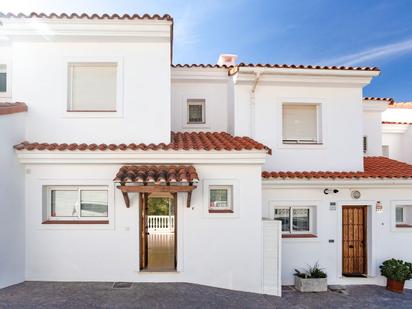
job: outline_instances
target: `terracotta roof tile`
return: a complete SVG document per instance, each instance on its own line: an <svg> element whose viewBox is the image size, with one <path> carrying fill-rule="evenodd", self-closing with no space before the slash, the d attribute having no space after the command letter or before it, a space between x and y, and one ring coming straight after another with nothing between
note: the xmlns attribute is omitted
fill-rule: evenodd
<svg viewBox="0 0 412 309"><path fill-rule="evenodd" d="M376 67L364 67L342 66L332 66L310 65L306 65L284 64L259 64L245 63L241 63L236 66L241 67L251 67L272 68L277 68L298 69L309 69L330 70L344 70L365 71L380 71L380 69Z"/></svg>
<svg viewBox="0 0 412 309"><path fill-rule="evenodd" d="M364 97L363 100L368 101L389 101L391 105L394 101L394 99L392 98L386 97L388 98L378 97Z"/></svg>
<svg viewBox="0 0 412 309"><path fill-rule="evenodd" d="M340 66L330 66L308 65L281 64L253 64L242 63L232 66L221 65L215 64L173 64L172 67L177 68L226 68L234 70L230 71L230 75L237 73L239 67L244 67L270 68L300 69L304 69L327 70L342 70L365 71L381 71L376 67L362 67Z"/></svg>
<svg viewBox="0 0 412 309"><path fill-rule="evenodd" d="M162 184L185 183L190 182L188 183L198 182L199 178L196 170L193 166L173 165L131 165L127 166L122 166L116 175L114 182L129 183L127 182L146 184Z"/></svg>
<svg viewBox="0 0 412 309"><path fill-rule="evenodd" d="M157 151L160 150L173 150L177 151L182 150L204 150L208 151L212 150L221 151L261 150L271 154L270 148L248 137L237 137L225 132L171 132L171 143L147 144L111 144L80 144L74 143L70 144L64 143L60 144L54 143L23 142L13 147L19 151L25 150L28 151L34 150L45 151L56 151L54 150L65 151L67 150L72 151L91 151L140 150L146 151L151 150Z"/></svg>
<svg viewBox="0 0 412 309"><path fill-rule="evenodd" d="M394 102L390 104L389 107L392 108L408 109L412 109L412 102Z"/></svg>
<svg viewBox="0 0 412 309"><path fill-rule="evenodd" d="M169 14L161 15L156 14L152 15L146 14L141 15L137 14L131 14L133 15L125 14L90 14L91 15L84 13L80 14L74 13L69 14L65 13L58 14L56 13L49 13L51 14L33 12L29 14L19 13L16 14L12 13L4 13L0 12L0 18L33 18L56 19L95 19L104 20L102 19L111 20L164 20L173 21L173 18Z"/></svg>
<svg viewBox="0 0 412 309"><path fill-rule="evenodd" d="M266 179L309 179L316 179L320 178L325 179L346 179L385 178L393 178L397 179L412 178L412 165L384 157L364 157L364 172L346 172L342 171L338 172L322 171L300 172L270 172L266 171L262 172L262 177Z"/></svg>
<svg viewBox="0 0 412 309"><path fill-rule="evenodd" d="M213 64L172 64L172 67L175 68L231 68L232 66L223 65Z"/></svg>
<svg viewBox="0 0 412 309"><path fill-rule="evenodd" d="M26 104L21 102L17 102L13 103L0 103L0 115L15 114L13 113L25 112L29 109L28 108Z"/></svg>

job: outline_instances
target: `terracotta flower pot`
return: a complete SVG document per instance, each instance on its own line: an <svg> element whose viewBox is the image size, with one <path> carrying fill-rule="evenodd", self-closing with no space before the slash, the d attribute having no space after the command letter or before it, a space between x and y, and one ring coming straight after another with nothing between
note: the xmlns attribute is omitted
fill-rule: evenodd
<svg viewBox="0 0 412 309"><path fill-rule="evenodd" d="M386 288L391 291L394 292L399 293L403 293L404 287L404 285L405 281L401 281L389 279L387 279L387 284Z"/></svg>

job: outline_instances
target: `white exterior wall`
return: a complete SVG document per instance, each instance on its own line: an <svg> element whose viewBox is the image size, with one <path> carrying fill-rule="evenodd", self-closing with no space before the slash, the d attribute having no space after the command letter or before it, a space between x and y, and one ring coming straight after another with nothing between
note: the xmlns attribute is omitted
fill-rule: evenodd
<svg viewBox="0 0 412 309"><path fill-rule="evenodd" d="M54 42L49 43L43 42L17 42L13 43L13 72L12 91L14 100L26 102L31 107L27 119L26 139L33 141L71 143L150 143L169 142L170 135L170 42L112 42L98 43ZM67 65L69 61L102 62L119 62L120 82L117 89L123 94L120 103L120 113L116 115L108 115L108 113L87 113L83 116L78 113L65 113L67 105Z"/></svg>
<svg viewBox="0 0 412 309"><path fill-rule="evenodd" d="M255 94L254 112L251 111L250 94L250 85L235 85L235 135L250 135L258 141L266 145L272 149L272 156L268 158L264 167L266 170L299 171L317 170L318 171L363 170L362 138L363 134L363 119L361 97L361 88L308 87L288 85L262 85L258 84ZM322 103L322 125L323 145L282 145L282 106L282 102L313 103Z"/></svg>
<svg viewBox="0 0 412 309"><path fill-rule="evenodd" d="M382 121L397 122L405 122L412 123L412 109L402 108L388 108L382 115Z"/></svg>
<svg viewBox="0 0 412 309"><path fill-rule="evenodd" d="M226 70L218 69L209 73L211 77L202 76L201 73L208 73L201 70L200 76L196 74L196 70L183 70L172 68L172 78L171 117L172 131L211 131L215 132L228 131L228 80ZM187 99L205 99L205 124L187 124Z"/></svg>
<svg viewBox="0 0 412 309"><path fill-rule="evenodd" d="M25 113L18 113L16 114L4 115L0 116L0 170L2 177L0 177L0 281L0 288L21 282L25 280L25 265L24 261L25 257L24 220L24 173L23 168L18 161L13 149L13 145L19 143L24 139L25 123Z"/></svg>
<svg viewBox="0 0 412 309"><path fill-rule="evenodd" d="M131 196L131 208L126 208L120 191L114 188L112 180L120 165L28 165L26 179L26 232L26 280L71 281L149 281L153 282L166 281L182 281L253 292L262 292L262 258L261 169L260 165L195 165L201 180L192 196L191 208L186 208L185 194L179 194L177 215L178 245L178 273L139 273L138 201L137 194ZM110 224L101 226L63 225L42 225L42 186L51 184L98 185L109 185L109 202ZM206 188L203 184L216 182L227 183L234 185L234 201L235 213L227 215L207 213L207 203L204 197Z"/></svg>
<svg viewBox="0 0 412 309"><path fill-rule="evenodd" d="M396 160L412 164L412 125L387 124L383 124L382 144L389 147L389 157Z"/></svg>
<svg viewBox="0 0 412 309"><path fill-rule="evenodd" d="M367 138L367 152L364 154L367 156L382 156L382 120L381 122L382 115L381 111L364 111L363 114L364 134Z"/></svg>
<svg viewBox="0 0 412 309"><path fill-rule="evenodd" d="M270 203L282 201L286 204L316 205L316 230L317 238L306 238L282 239L282 284L287 285L293 284L293 277L294 269L304 268L319 261L321 267L325 269L328 275L328 284L375 284L384 285L386 282L384 277L380 276L379 265L385 260L391 258L403 259L408 261L412 260L412 248L404 245L410 242L412 229L394 229L395 220L394 203L401 200L412 202L412 185L405 187L398 187L394 185L362 187L354 184L343 187L330 182L320 186L314 185L305 187L298 185L287 188L275 188L263 187L263 217L270 217ZM342 205L368 205L368 278L345 278L341 276L342 268L342 241ZM349 196L352 189L360 190L362 197L358 200L354 200ZM323 193L323 188L339 188L339 194L327 195ZM383 213L377 213L376 208L376 201L381 201L383 208ZM337 202L336 210L330 210L329 202ZM407 287L412 288L411 282L407 282Z"/></svg>

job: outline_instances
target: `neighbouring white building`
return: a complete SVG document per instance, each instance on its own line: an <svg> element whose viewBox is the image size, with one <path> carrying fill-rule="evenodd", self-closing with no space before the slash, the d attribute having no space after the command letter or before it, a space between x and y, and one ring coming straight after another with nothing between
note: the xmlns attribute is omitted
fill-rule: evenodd
<svg viewBox="0 0 412 309"><path fill-rule="evenodd" d="M392 137L385 116L393 103L391 99L363 98L363 88L381 73L378 68L237 63L237 55L223 54L216 65L172 64L173 19L168 15L50 15L33 13L29 15L0 14L0 170L2 176L0 182L0 288L26 280L65 281L121 281L144 282L183 281L252 292L281 295L281 284L292 284L294 270L318 262L327 271L329 284L385 284L378 267L383 260L394 257L412 261L412 250L406 245L412 237L412 166L399 161L411 163L411 149L392 155L392 144L405 146L409 135Z"/></svg>
<svg viewBox="0 0 412 309"><path fill-rule="evenodd" d="M391 158L412 164L412 102L394 102L392 101L382 116L382 149L383 155Z"/></svg>

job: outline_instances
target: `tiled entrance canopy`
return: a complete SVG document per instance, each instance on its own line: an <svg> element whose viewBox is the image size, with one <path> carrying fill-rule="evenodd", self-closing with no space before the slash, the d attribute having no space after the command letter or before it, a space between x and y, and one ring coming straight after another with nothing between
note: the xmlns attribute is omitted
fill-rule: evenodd
<svg viewBox="0 0 412 309"><path fill-rule="evenodd" d="M137 193L144 194L158 192L167 192L172 193L183 192L187 193L187 207L190 207L191 195L192 191L197 187L195 185L199 180L195 167L188 165L127 165L120 168L114 180L114 182L121 184L117 187L122 193L125 201L126 207L130 208L130 199L128 195L130 193Z"/></svg>
<svg viewBox="0 0 412 309"><path fill-rule="evenodd" d="M113 182L126 183L155 184L165 184L188 183L194 183L198 182L198 176L196 170L193 166L177 165L130 165L126 166L122 166L119 170Z"/></svg>

